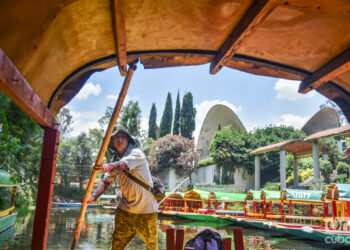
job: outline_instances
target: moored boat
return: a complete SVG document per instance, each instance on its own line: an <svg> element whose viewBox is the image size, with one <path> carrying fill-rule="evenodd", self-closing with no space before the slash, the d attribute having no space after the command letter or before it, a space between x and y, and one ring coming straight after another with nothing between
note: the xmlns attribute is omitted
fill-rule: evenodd
<svg viewBox="0 0 350 250"><path fill-rule="evenodd" d="M0 187L1 191L0 200L0 233L5 231L12 227L15 223L18 212L13 209L15 209L14 204L14 200L16 191L16 187L18 186L11 178L10 174L9 174L3 170L0 170ZM11 193L12 191L12 195L10 195ZM8 190L11 189L11 191Z"/></svg>

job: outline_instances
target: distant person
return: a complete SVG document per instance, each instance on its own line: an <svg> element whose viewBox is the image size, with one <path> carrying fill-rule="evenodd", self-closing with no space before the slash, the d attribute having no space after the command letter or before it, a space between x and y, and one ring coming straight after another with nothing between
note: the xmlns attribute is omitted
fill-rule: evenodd
<svg viewBox="0 0 350 250"><path fill-rule="evenodd" d="M103 164L102 166L93 166L97 170L102 170L106 172L102 180L97 188L90 197L90 201L96 201L100 195L104 193L113 182L117 179L121 189L122 197L115 214L115 225L113 233L112 246L111 250L124 249L137 233L145 243L147 250L153 250L158 249L157 232L157 216L158 204L153 194L131 179L122 170L129 170L131 173L151 186L153 185L149 168L148 162L143 152L135 145L135 141L124 127L118 126L115 132L111 137L109 148L116 151L112 163Z"/></svg>

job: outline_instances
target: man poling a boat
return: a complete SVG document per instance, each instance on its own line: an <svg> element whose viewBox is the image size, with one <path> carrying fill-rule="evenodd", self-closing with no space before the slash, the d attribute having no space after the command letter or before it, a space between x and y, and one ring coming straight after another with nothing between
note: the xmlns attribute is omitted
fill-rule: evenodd
<svg viewBox="0 0 350 250"><path fill-rule="evenodd" d="M121 126L117 126L115 131L110 140L109 148L115 152L113 162L97 166L93 166L95 170L103 170L105 173L102 180L95 191L91 194L90 201L96 201L100 195L104 193L112 183L118 180L122 193L122 197L115 214L115 225L113 233L111 250L125 249L135 234L139 235L141 239L145 242L147 250L151 250L158 249L157 234L157 216L158 204L156 199L152 193L133 180L127 172L128 172L152 187L153 183L149 168L148 162L145 155L136 145L135 141L125 128Z"/></svg>

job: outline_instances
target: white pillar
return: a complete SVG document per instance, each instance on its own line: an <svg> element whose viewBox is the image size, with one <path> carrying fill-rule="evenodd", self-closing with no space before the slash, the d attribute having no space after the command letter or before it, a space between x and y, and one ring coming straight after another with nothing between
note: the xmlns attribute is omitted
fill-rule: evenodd
<svg viewBox="0 0 350 250"><path fill-rule="evenodd" d="M320 178L320 171L319 154L319 150L317 141L313 142L312 146L313 162L314 178L315 179L319 180Z"/></svg>
<svg viewBox="0 0 350 250"><path fill-rule="evenodd" d="M297 188L298 186L298 159L296 155L294 153L294 164L293 169L294 177L293 184L293 188Z"/></svg>
<svg viewBox="0 0 350 250"><path fill-rule="evenodd" d="M260 190L260 155L256 155L255 158L255 190Z"/></svg>
<svg viewBox="0 0 350 250"><path fill-rule="evenodd" d="M286 188L286 153L284 148L282 148L280 152L280 178L281 186L281 190Z"/></svg>
<svg viewBox="0 0 350 250"><path fill-rule="evenodd" d="M329 156L327 151L323 152L322 158L323 160L328 161L329 160Z"/></svg>

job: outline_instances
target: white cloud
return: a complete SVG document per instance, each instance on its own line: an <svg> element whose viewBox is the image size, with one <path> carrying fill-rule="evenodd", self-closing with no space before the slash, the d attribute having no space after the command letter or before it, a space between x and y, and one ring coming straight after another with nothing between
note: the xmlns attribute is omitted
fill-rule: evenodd
<svg viewBox="0 0 350 250"><path fill-rule="evenodd" d="M99 95L101 91L101 87L100 84L97 84L95 85L91 82L87 82L89 83L86 83L76 96L77 99L79 100L83 100L88 98L90 94L97 96Z"/></svg>
<svg viewBox="0 0 350 250"><path fill-rule="evenodd" d="M96 112L76 112L71 110L72 120L73 120L72 127L73 131L69 134L72 136L78 136L81 132L85 132L88 133L89 129L94 128L100 128L98 121L101 115Z"/></svg>
<svg viewBox="0 0 350 250"><path fill-rule="evenodd" d="M306 123L310 118L309 116L300 116L292 114L282 114L280 117L280 119L274 122L274 124L279 125L293 126L293 127L297 129L301 129Z"/></svg>
<svg viewBox="0 0 350 250"><path fill-rule="evenodd" d="M306 94L302 94L298 93L298 89L299 87L300 81L287 80L283 79L279 79L275 85L274 88L277 92L277 96L276 97L277 99L293 101L301 99L309 99L314 97L315 95L315 91L311 91Z"/></svg>
<svg viewBox="0 0 350 250"><path fill-rule="evenodd" d="M193 133L195 140L196 141L199 136L200 130L202 126L202 124L208 112L213 106L218 104L222 104L228 107L236 113L242 110L242 107L240 106L236 106L226 101L216 100L212 100L210 101L204 101L201 103L195 106L197 112L196 115L196 128L194 132Z"/></svg>
<svg viewBox="0 0 350 250"><path fill-rule="evenodd" d="M109 99L113 100L117 100L118 96L116 95L107 95L106 98Z"/></svg>
<svg viewBox="0 0 350 250"><path fill-rule="evenodd" d="M131 101L136 101L138 100L137 96L130 97L129 95L126 95L124 100L123 103L125 106L129 101L133 100ZM117 101L116 100L118 99L119 95L107 95L106 98L109 99Z"/></svg>

